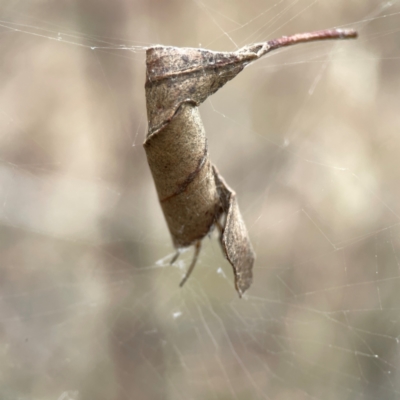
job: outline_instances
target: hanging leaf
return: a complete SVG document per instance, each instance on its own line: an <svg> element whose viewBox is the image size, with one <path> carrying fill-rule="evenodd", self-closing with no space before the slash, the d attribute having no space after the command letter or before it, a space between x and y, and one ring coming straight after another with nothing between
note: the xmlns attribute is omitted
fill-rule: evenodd
<svg viewBox="0 0 400 400"><path fill-rule="evenodd" d="M255 256L237 201L235 192L228 186L210 161L204 127L199 114L199 105L239 73L247 65L273 50L298 43L330 39L344 39L357 37L356 31L335 29L295 35L244 47L235 52L215 52L203 49L156 46L147 49L147 78L145 87L149 130L144 146L159 198L174 244L177 249L195 245L195 255L187 273L181 284L185 282L194 268L200 249L201 240L216 226L221 230L220 240L223 250L234 271L236 289L240 296L249 288L252 282L252 272Z"/></svg>

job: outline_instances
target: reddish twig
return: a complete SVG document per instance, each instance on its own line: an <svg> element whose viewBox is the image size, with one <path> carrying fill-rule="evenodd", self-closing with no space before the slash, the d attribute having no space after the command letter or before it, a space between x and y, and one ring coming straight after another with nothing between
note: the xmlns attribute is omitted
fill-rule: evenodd
<svg viewBox="0 0 400 400"><path fill-rule="evenodd" d="M358 33L352 29L330 29L291 35L293 36L284 36L280 38L261 43L259 43L244 47L238 51L239 53L246 52L256 52L259 58L271 51L284 47L295 45L301 43L305 43L317 41L329 40L354 39L358 37Z"/></svg>

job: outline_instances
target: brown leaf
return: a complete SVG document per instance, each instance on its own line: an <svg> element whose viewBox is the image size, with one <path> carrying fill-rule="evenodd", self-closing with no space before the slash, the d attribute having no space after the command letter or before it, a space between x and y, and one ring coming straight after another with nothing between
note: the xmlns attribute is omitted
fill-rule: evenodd
<svg viewBox="0 0 400 400"><path fill-rule="evenodd" d="M222 204L223 210L226 216L225 222L220 239L222 247L228 260L231 264L233 268L235 277L235 285L240 297L250 286L252 282L252 269L255 259L255 255L248 234L247 230L240 212L236 198L236 193L228 186L220 175L215 167L213 167L218 190Z"/></svg>
<svg viewBox="0 0 400 400"><path fill-rule="evenodd" d="M221 244L227 258L233 267L236 288L240 296L249 288L252 282L252 269L255 257L245 225L238 206L235 192L230 189L209 159L206 136L199 112L198 107L208 97L236 76L248 64L275 49L293 44L318 40L352 38L357 36L356 31L334 29L290 36L266 42L244 47L235 52L215 52L203 49L157 46L149 48L146 54L147 76L145 88L149 130L144 146L159 198L175 247L180 248L195 245L195 256L186 276L181 283L185 282L193 269L200 249L200 241L216 226L221 228Z"/></svg>

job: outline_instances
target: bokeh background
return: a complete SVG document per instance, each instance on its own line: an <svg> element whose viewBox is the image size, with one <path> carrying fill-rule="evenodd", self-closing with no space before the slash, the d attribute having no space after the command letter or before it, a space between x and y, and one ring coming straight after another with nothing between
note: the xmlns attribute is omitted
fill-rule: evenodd
<svg viewBox="0 0 400 400"><path fill-rule="evenodd" d="M400 1L232 0L136 0L14 1L0 0L0 398L9 400L146 399L258 399L289 400L398 399L400 395L400 225L400 72ZM146 45L159 44L227 50L289 34L338 26L359 29L358 41L316 43L276 52L249 67L201 106L211 157L231 187L235 189L257 256L253 284L244 299L239 299L234 289L232 268L223 257L216 237L206 238L196 270L182 289L177 286L192 258L191 248L172 266L168 265L174 251L158 201L142 146L147 126L144 90Z"/></svg>

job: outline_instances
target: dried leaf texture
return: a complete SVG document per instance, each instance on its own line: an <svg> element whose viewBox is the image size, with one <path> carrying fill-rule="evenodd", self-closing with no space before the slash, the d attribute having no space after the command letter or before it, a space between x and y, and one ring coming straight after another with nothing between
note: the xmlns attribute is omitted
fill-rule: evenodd
<svg viewBox="0 0 400 400"><path fill-rule="evenodd" d="M237 75L248 64L256 60L273 50L301 43L314 41L357 38L357 32L351 29L332 29L286 36L273 40L244 47L235 52L215 52L203 49L156 46L149 48L146 53L147 77L145 86L149 131L144 145L161 204L175 247L180 248L195 244L198 253L200 240L216 225L223 221L220 240L224 252L234 271L236 288L240 296L249 288L252 282L252 269L255 257L243 219L240 213L235 194L229 187L209 160L206 138L198 107L208 97ZM182 285L194 267L195 258Z"/></svg>
<svg viewBox="0 0 400 400"><path fill-rule="evenodd" d="M235 285L240 296L250 287L252 280L252 269L255 257L236 199L235 193L228 187L210 162L204 128L199 113L198 106L209 96L238 74L245 65L257 57L255 53L218 53L200 49L166 47L158 46L147 50L147 70L146 93L149 132L144 146L159 198L174 244L176 248L190 246L205 237L219 220L223 220L221 243L225 254L234 269Z"/></svg>
<svg viewBox="0 0 400 400"><path fill-rule="evenodd" d="M240 212L235 192L231 190L220 175L215 167L213 167L215 179L220 197L224 213L226 214L225 224L221 236L221 242L226 256L233 267L235 278L235 286L240 296L248 289L252 282L252 267L255 259L255 255L250 242L247 230Z"/></svg>

